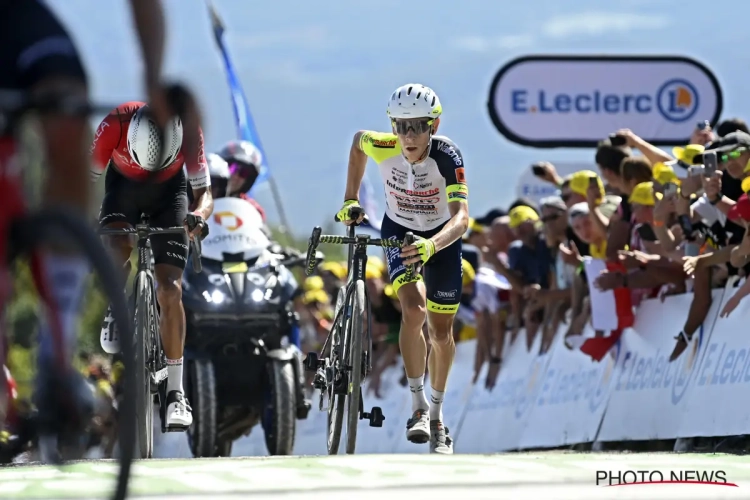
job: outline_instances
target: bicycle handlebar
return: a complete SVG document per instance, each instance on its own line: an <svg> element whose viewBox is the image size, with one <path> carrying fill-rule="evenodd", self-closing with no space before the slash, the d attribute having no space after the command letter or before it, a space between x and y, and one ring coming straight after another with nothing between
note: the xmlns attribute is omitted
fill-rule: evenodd
<svg viewBox="0 0 750 500"><path fill-rule="evenodd" d="M189 242L191 253L191 257L193 269L196 273L202 272L201 254L202 250L201 240L198 238L194 238ZM136 234L143 234L143 229L130 227L124 228L99 228L98 233L103 236L118 236ZM185 234L186 230L184 226L175 226L166 228L152 227L148 227L143 237L147 238L154 235L177 234Z"/></svg>
<svg viewBox="0 0 750 500"><path fill-rule="evenodd" d="M306 265L305 271L307 276L312 275L318 263L316 256L317 248L320 243L351 245L358 245L379 246L385 248L401 248L413 244L415 239L412 232L407 232L403 241L392 239L372 238L368 235L360 234L353 237L333 235L322 235L322 228L316 225L309 240L307 254L305 261ZM411 281L415 272L414 265L406 266L406 277L407 281Z"/></svg>

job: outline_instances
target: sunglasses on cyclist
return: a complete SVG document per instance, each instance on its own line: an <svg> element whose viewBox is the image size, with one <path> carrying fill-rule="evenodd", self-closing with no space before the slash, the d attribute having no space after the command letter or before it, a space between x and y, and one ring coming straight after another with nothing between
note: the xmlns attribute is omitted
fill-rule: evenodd
<svg viewBox="0 0 750 500"><path fill-rule="evenodd" d="M231 175L236 175L243 179L246 179L258 175L256 168L250 165L243 164L239 163L233 163L229 165L229 171Z"/></svg>
<svg viewBox="0 0 750 500"><path fill-rule="evenodd" d="M406 119L393 119L392 122L397 134L402 135L406 135L409 130L413 130L415 134L419 135L428 132L431 126L434 122L434 119L416 118L408 118Z"/></svg>

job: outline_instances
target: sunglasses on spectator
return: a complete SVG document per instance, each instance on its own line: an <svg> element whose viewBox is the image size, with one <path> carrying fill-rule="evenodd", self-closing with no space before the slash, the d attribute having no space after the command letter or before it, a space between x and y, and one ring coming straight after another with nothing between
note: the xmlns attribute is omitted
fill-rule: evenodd
<svg viewBox="0 0 750 500"><path fill-rule="evenodd" d="M402 135L406 135L410 129L414 131L415 134L419 135L429 131L434 119L414 118L412 119L404 119L392 120L397 134Z"/></svg>
<svg viewBox="0 0 750 500"><path fill-rule="evenodd" d="M553 221L558 219L560 215L561 214L548 214L550 215L543 216L540 218L541 222L545 223Z"/></svg>
<svg viewBox="0 0 750 500"><path fill-rule="evenodd" d="M744 153L749 150L747 148L743 147L736 150L729 152L725 154L719 155L719 162L721 163L729 161L731 159L736 159L740 157Z"/></svg>

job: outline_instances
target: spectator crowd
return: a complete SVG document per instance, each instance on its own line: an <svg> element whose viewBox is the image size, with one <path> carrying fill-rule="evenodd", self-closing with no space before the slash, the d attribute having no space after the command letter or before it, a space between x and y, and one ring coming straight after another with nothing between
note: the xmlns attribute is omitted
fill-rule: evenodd
<svg viewBox="0 0 750 500"><path fill-rule="evenodd" d="M673 148L671 154L641 139L634 130L619 130L600 141L593 156L598 170L582 170L562 178L550 162L539 162L532 167L536 176L557 187L558 192L537 202L522 198L473 219L464 238L462 300L453 330L456 341L477 338L474 381L492 390L503 367L503 351L513 342L524 342L528 350L539 344L539 355L549 351L557 331L563 331L565 346L601 362L627 326L632 326L639 302L692 291L693 299L683 325L667 325L675 339L669 362L679 359L701 326L712 304L712 289L724 287L731 276L745 277L750 271L750 200L745 192L750 191L750 134L744 121L730 118L713 128L707 122L696 129L687 146ZM372 306L374 352L370 388L379 396L380 377L385 369L398 363L399 304L390 285L382 258L369 257L367 271L367 287ZM346 279L346 262L328 262L321 266L319 275L306 279L297 307L302 323L303 352L318 351L329 330L337 289ZM592 320L592 294L615 291L618 328L598 331L594 338L583 338L584 329ZM663 449L667 446L682 450L717 446L717 438L661 442L608 444L622 448ZM719 315L727 317L750 291L750 281L743 281ZM586 261L601 261L601 272L587 272Z"/></svg>

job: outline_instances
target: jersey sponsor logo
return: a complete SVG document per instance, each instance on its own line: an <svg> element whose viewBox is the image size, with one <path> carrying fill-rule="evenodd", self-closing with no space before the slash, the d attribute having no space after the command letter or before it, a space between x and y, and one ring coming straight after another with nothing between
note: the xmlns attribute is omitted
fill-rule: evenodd
<svg viewBox="0 0 750 500"><path fill-rule="evenodd" d="M392 178L394 182L396 182L401 185L405 185L406 183L405 179L402 177L396 177L395 174Z"/></svg>
<svg viewBox="0 0 750 500"><path fill-rule="evenodd" d="M464 169L465 168L461 167L455 169L455 173L458 184L459 183L465 184L466 182Z"/></svg>
<svg viewBox="0 0 750 500"><path fill-rule="evenodd" d="M371 139L371 142L374 147L381 148L394 148L396 145L397 141L394 139L388 140L386 141L374 139Z"/></svg>
<svg viewBox="0 0 750 500"><path fill-rule="evenodd" d="M429 223L441 220L443 218L441 217L437 217L435 218L427 218L426 222Z"/></svg>
<svg viewBox="0 0 750 500"><path fill-rule="evenodd" d="M435 195L441 191L437 188L425 191L417 191L407 190L399 187L394 184L388 179L385 183L391 188L402 193L414 196L427 197Z"/></svg>
<svg viewBox="0 0 750 500"><path fill-rule="evenodd" d="M426 198L416 198L408 197L397 194L393 192L389 193L399 202L405 203L422 204L434 204L439 203L440 199L438 197Z"/></svg>
<svg viewBox="0 0 750 500"><path fill-rule="evenodd" d="M448 298L453 299L455 298L457 294L457 290L455 288L454 290L446 291L442 291L438 290L435 294L435 298L442 299Z"/></svg>
<svg viewBox="0 0 750 500"><path fill-rule="evenodd" d="M421 214L432 214L437 213L437 208L433 205L420 205L397 202L397 206L398 210L404 212L408 213Z"/></svg>
<svg viewBox="0 0 750 500"><path fill-rule="evenodd" d="M431 182L429 183L415 184L415 186L414 187L418 189L424 189L428 188L432 186L432 184Z"/></svg>
<svg viewBox="0 0 750 500"><path fill-rule="evenodd" d="M233 213L228 211L218 212L213 215L214 221L218 224L224 227L229 231L234 231L240 228L243 224L242 219Z"/></svg>
<svg viewBox="0 0 750 500"><path fill-rule="evenodd" d="M451 157L456 165L461 166L462 164L462 159L454 147L444 142L439 146L438 150L447 154Z"/></svg>
<svg viewBox="0 0 750 500"><path fill-rule="evenodd" d="M106 128L109 127L109 123L106 120L101 122L95 133L92 145L90 149L90 154L93 154L99 139L104 133Z"/></svg>
<svg viewBox="0 0 750 500"><path fill-rule="evenodd" d="M408 217L401 215L397 213L396 212L395 216L402 219L409 221L414 221L414 218L412 217Z"/></svg>

